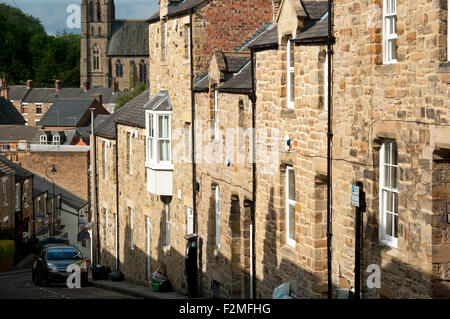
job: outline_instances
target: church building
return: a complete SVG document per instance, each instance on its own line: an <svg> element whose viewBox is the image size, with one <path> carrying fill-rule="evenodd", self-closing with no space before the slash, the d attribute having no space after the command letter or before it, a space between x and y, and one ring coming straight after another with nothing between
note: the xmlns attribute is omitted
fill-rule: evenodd
<svg viewBox="0 0 450 319"><path fill-rule="evenodd" d="M80 84L84 87L93 87L113 88L120 91L132 89L137 83L142 82L148 85L149 49L149 42L148 23L144 20L121 20L115 19L115 9L114 0L82 0L82 27L80 73Z"/></svg>

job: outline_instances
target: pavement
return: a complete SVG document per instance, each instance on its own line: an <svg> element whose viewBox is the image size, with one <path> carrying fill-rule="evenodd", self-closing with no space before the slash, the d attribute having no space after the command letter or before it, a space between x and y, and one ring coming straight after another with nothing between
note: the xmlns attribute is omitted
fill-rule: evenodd
<svg viewBox="0 0 450 319"><path fill-rule="evenodd" d="M188 297L180 294L176 292L155 292L148 286L144 286L125 281L118 282L114 282L107 280L96 280L91 282L92 286L112 291L115 291L127 295L139 298L150 299L188 299Z"/></svg>

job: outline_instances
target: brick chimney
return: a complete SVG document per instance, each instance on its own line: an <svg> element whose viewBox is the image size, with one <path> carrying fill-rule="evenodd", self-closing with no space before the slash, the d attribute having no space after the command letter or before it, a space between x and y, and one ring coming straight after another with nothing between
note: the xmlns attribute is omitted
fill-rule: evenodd
<svg viewBox="0 0 450 319"><path fill-rule="evenodd" d="M90 87L89 84L88 80L86 79L83 83L83 91L86 92L88 91Z"/></svg>
<svg viewBox="0 0 450 319"><path fill-rule="evenodd" d="M55 83L55 88L57 91L61 89L62 87L62 81L60 80L56 80Z"/></svg>
<svg viewBox="0 0 450 319"><path fill-rule="evenodd" d="M102 100L102 95L100 94L94 94L93 96L96 101L100 103L99 104L102 106L103 105Z"/></svg>
<svg viewBox="0 0 450 319"><path fill-rule="evenodd" d="M112 85L112 89L113 93L116 93L119 89L119 85L117 79L116 81L116 77L113 77Z"/></svg>
<svg viewBox="0 0 450 319"><path fill-rule="evenodd" d="M29 79L31 80L27 80L27 88L29 89L33 89L33 80Z"/></svg>

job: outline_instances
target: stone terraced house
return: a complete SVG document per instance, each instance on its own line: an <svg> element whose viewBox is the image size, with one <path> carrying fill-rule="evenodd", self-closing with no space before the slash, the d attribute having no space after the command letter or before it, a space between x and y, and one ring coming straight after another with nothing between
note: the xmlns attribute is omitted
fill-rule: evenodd
<svg viewBox="0 0 450 319"><path fill-rule="evenodd" d="M273 0L266 3L267 12L257 8L258 21L240 38L216 27L226 19L226 6L233 1L161 1L159 13L149 19L150 49L150 89L105 121L109 134L99 129L97 135L98 208L101 233L101 260L112 267L116 263L127 279L147 284L153 271L159 269L167 272L175 290L186 292L185 235L198 234L198 291L201 296L227 298L270 298L278 285L289 281L291 297L299 298L341 297L346 292L360 290L362 298L450 298L450 243L449 239L450 171L449 89L450 76L447 1L418 1L374 0L363 3L352 0L333 1L330 13L328 1ZM365 211L361 214L360 287L356 288L356 213L352 201L352 186L359 184ZM372 286L374 275L380 274L380 285ZM195 166L192 165L191 148L195 146ZM240 29L236 23L228 23L226 28Z"/></svg>

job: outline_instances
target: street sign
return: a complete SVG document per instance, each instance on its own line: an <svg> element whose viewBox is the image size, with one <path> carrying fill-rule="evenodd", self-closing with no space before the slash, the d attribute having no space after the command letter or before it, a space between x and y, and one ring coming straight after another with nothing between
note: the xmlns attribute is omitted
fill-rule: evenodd
<svg viewBox="0 0 450 319"><path fill-rule="evenodd" d="M352 206L359 207L359 198L360 194L359 191L359 187L354 185L352 185Z"/></svg>

